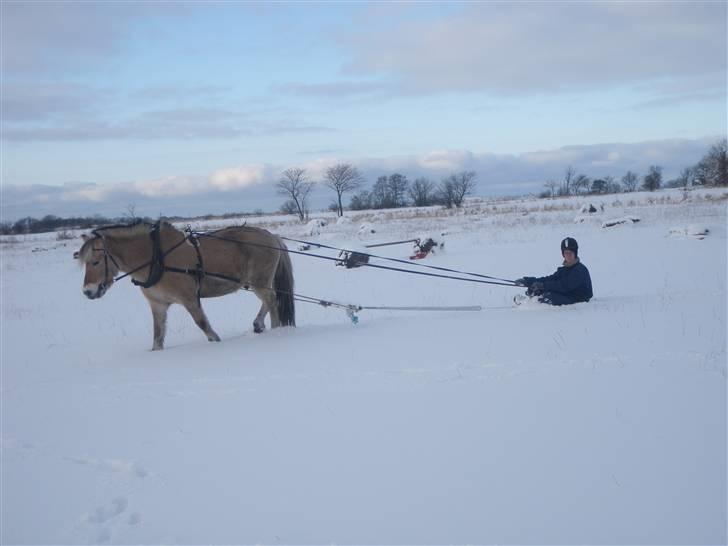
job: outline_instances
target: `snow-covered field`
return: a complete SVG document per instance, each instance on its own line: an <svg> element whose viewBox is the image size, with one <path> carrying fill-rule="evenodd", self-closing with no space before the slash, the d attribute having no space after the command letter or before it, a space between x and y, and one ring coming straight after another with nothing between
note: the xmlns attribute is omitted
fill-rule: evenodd
<svg viewBox="0 0 728 546"><path fill-rule="evenodd" d="M590 303L563 308L510 304L516 289L424 277L365 268L349 270L305 256L293 255L297 293L364 306L483 305L481 312L362 311L357 326L340 310L299 303L296 327L254 335L251 324L259 303L247 292L203 303L222 343L209 343L182 309L172 309L165 351L152 353L151 315L139 289L122 280L98 302L81 295L82 272L71 257L81 240L60 241L53 235L18 237L2 243L2 544L259 543L455 543L711 544L726 543L726 192L695 192L686 197L678 192L592 198L600 212L582 216L579 200L481 203L452 215L425 209L352 215L353 222L337 224L331 216L315 240L331 245L383 242L445 232L446 250L421 262L508 278L552 273L560 262L559 241L573 235L593 278L595 297ZM260 220L285 236L308 238L307 227L282 218ZM376 254L406 258L410 246L376 248ZM634 216L641 222L602 229L605 219ZM356 232L364 222L377 231L360 240ZM693 238L691 225L710 229L706 239Z"/></svg>

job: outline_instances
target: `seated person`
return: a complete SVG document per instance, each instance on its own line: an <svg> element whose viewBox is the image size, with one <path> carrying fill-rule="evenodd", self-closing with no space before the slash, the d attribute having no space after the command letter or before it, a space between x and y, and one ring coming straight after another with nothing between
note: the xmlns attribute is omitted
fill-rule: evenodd
<svg viewBox="0 0 728 546"><path fill-rule="evenodd" d="M564 259L563 264L554 274L544 277L525 277L515 280L516 284L527 287L526 296L537 297L539 302L545 303L557 306L589 301L593 296L591 280L588 268L578 259L578 244L575 239L568 237L561 242L561 251Z"/></svg>

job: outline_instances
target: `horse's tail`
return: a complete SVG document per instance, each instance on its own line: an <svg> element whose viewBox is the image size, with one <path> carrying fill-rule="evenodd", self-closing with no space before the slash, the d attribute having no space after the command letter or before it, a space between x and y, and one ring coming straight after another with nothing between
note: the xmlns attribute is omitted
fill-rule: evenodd
<svg viewBox="0 0 728 546"><path fill-rule="evenodd" d="M274 279L274 287L276 294L276 302L281 326L295 326L295 310L294 287L293 271L289 253L285 244L281 240L281 254L275 274Z"/></svg>

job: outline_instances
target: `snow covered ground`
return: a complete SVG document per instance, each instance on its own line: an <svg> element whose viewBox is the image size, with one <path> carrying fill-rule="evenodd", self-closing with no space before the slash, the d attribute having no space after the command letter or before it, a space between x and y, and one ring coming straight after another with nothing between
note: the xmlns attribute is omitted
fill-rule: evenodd
<svg viewBox="0 0 728 546"><path fill-rule="evenodd" d="M562 308L510 305L515 289L395 273L368 268L348 270L307 256L293 255L298 293L358 305L483 305L481 312L362 311L357 326L342 311L299 303L297 327L254 335L251 324L259 302L247 292L203 303L222 343L209 343L184 311L172 308L165 351L151 352L151 315L139 289L122 280L98 302L81 295L82 272L71 257L81 240L60 241L53 235L18 237L2 243L2 532L2 544L131 543L455 543L711 544L726 543L726 191L610 196L591 200L600 211L578 221L583 200L476 203L452 215L430 209L352 214L353 222L338 223L329 215L316 240L335 246L345 242L376 243L447 232L445 250L421 262L508 278L552 273L560 262L559 241L568 234L580 242L580 256L591 272L596 296L591 303ZM308 238L306 227L284 218L256 219L286 236ZM404 258L412 252L408 246L376 248L376 254ZM604 220L628 216L641 221L602 229ZM365 221L377 231L360 241L356 232ZM687 234L696 225L710 230L702 241Z"/></svg>

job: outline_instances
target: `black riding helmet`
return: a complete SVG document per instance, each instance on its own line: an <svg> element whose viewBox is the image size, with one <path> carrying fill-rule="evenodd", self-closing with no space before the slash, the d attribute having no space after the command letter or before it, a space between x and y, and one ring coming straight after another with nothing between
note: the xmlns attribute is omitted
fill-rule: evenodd
<svg viewBox="0 0 728 546"><path fill-rule="evenodd" d="M562 255L565 250L569 250L574 252L575 256L578 256L578 244L575 238L567 237L561 241L561 249Z"/></svg>

